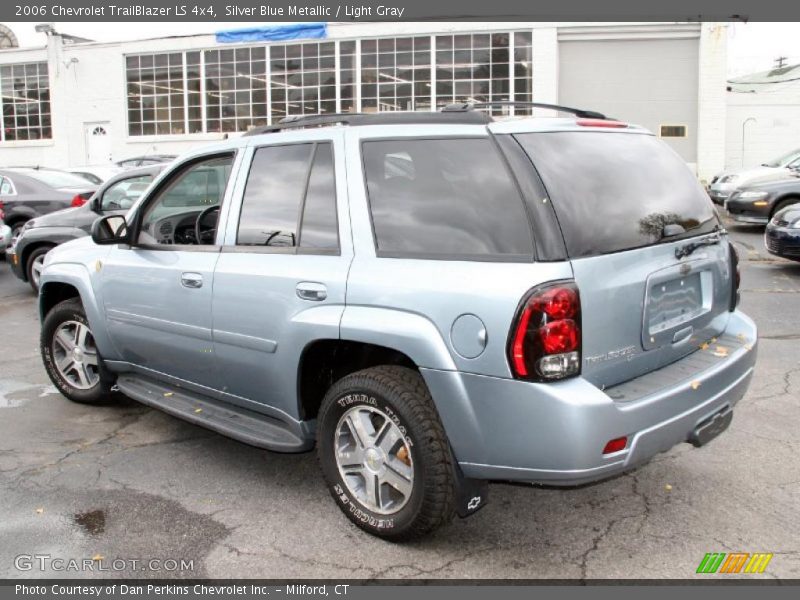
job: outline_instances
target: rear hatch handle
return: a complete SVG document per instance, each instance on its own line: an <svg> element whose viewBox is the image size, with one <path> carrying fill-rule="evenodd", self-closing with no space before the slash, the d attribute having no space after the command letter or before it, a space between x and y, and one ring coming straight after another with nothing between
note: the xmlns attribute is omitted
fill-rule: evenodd
<svg viewBox="0 0 800 600"><path fill-rule="evenodd" d="M715 245L721 242L722 236L720 232L717 232L710 236L698 241L694 241L678 247L675 250L675 257L678 259L691 255L696 249L706 246Z"/></svg>

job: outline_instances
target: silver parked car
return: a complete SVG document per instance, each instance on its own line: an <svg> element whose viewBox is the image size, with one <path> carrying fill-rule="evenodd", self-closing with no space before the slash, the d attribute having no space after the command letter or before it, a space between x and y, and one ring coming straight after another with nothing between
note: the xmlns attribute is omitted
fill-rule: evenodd
<svg viewBox="0 0 800 600"><path fill-rule="evenodd" d="M782 156L756 167L725 171L719 174L713 178L709 188L709 195L714 203L724 205L725 201L737 189L749 185L783 179L791 176L800 170L800 149L796 149Z"/></svg>
<svg viewBox="0 0 800 600"><path fill-rule="evenodd" d="M485 506L489 480L516 480L567 486L603 479L632 468L684 441L701 446L725 430L750 381L756 357L757 327L737 309L739 280L736 255L707 196L683 161L652 133L592 112L559 108L576 116L497 122L467 104L436 113L406 113L298 118L183 156L163 172L127 214L103 217L94 223L91 237L65 243L48 253L41 277L42 357L50 378L68 399L88 403L105 402L114 391L255 446L283 452L317 451L323 475L334 500L353 522L372 534L396 540L416 537Z"/></svg>

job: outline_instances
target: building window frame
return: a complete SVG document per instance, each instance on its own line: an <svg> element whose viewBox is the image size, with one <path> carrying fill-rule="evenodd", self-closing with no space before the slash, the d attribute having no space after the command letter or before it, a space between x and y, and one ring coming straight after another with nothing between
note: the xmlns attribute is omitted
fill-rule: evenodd
<svg viewBox="0 0 800 600"><path fill-rule="evenodd" d="M48 61L29 61L0 65L0 90L2 97L0 101L0 143L25 143L51 142L53 138L52 105L51 100L51 86ZM23 115L18 114L18 106L33 104L37 105L37 110ZM19 98L15 95L17 83L21 78L23 87L19 91L25 95ZM11 101L7 103L6 91L10 80L11 90ZM8 132L14 132L13 139L8 139ZM35 80L35 86L29 87L29 81ZM26 137L20 139L19 134L24 131ZM30 94L35 92L38 98L31 98ZM5 114L8 107L10 115ZM36 137L30 137L36 131ZM17 102L18 98L25 102ZM20 124L24 119L25 125ZM32 126L31 120L36 121Z"/></svg>
<svg viewBox="0 0 800 600"><path fill-rule="evenodd" d="M123 55L126 91L129 84L128 57L181 54L183 108L182 133L172 133L172 126L168 124L168 133L160 132L157 118L153 123L153 133L144 133L142 107L138 108L141 120L139 131L131 133L131 105L126 105L126 131L129 138L194 136L198 134L238 134L258 125L275 123L285 116L293 114L319 114L324 105L328 112L364 112L364 97L370 102L370 110L381 113L381 94L394 87L393 105L398 105L391 110L404 110L406 95L398 96L401 85L406 85L406 81L375 81L375 95L364 96L364 40L375 44L375 72L379 78L384 69L380 63L380 43L392 45L394 61L387 61L387 80L398 76L398 69L412 72L410 87L410 106L412 110L435 110L464 95L456 93L456 88L470 87L469 99L477 81L488 94L479 94L478 101L521 101L533 99L532 73L524 57L518 56L517 49L531 57L533 29L500 28L496 29L361 37L320 40L299 40L292 43L269 43L193 48L172 52L134 53ZM217 66L228 70L218 72L220 82L224 76L236 80L234 88L224 92L235 97L232 105L243 105L236 96L247 94L248 115L236 108L233 117L223 119L222 113L216 116L209 114L209 52L218 52ZM455 62L455 47L451 48L451 95L437 94L438 77L437 72L437 39L449 37L452 41L469 36L469 48L459 48L460 54L468 53L468 63ZM266 111L262 118L255 108L254 91L261 91L251 82L247 89L239 89L242 77L252 78L252 73L240 77L237 51L249 53L248 68L252 70L254 61L265 60ZM284 114L277 114L273 105L278 83L272 80L280 74L273 67L273 61L282 59L284 83L288 84L292 74L292 85L299 83L300 97L291 101L300 105L297 111L289 108L289 87L285 89ZM187 53L199 53L200 131L192 132L191 97ZM427 64L417 65L417 39L425 39L429 46ZM492 114L530 114L530 109L505 106L489 109ZM333 62L333 86L330 85L330 65L323 67L320 51L330 43L333 48L333 57L325 53L325 63ZM418 95L418 72L427 77L431 92ZM475 49L487 55L488 64L476 63ZM398 52L397 41L411 42L411 50ZM485 48L476 46L476 36L489 38ZM253 49L263 49L264 58L253 58ZM235 59L223 61L221 55L224 50L231 54ZM343 95L343 85L347 86L352 97ZM507 43L497 45L496 38L507 38ZM476 67L485 69L476 80ZM220 127L210 127L209 123L217 121ZM347 67L347 84L343 71L343 66ZM407 54L411 55L410 64L406 65ZM526 89L521 89L521 81L526 81ZM316 87L316 94L307 91ZM223 120L232 121L223 127ZM315 98L317 107L310 106ZM220 112L225 103L219 102ZM469 70L469 78L462 77ZM456 76L456 67L462 72ZM126 103L130 101L126 92Z"/></svg>

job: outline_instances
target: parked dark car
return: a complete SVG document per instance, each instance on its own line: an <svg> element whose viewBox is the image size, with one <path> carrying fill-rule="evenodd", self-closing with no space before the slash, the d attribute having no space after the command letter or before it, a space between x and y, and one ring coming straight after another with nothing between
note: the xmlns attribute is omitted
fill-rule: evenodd
<svg viewBox="0 0 800 600"><path fill-rule="evenodd" d="M765 245L769 253L792 260L800 261L800 204L795 204L781 210L775 214L766 227L765 236Z"/></svg>
<svg viewBox="0 0 800 600"><path fill-rule="evenodd" d="M12 230L12 238L16 237L24 224L32 218L68 208L82 206L93 194L98 187L81 177L67 172L52 169L24 168L16 168L0 169L0 203L5 213L4 221Z"/></svg>
<svg viewBox="0 0 800 600"><path fill-rule="evenodd" d="M10 264L15 275L24 281L29 282L34 291L38 291L39 277L46 253L58 244L89 235L93 223L100 216L125 213L145 190L166 165L166 163L124 171L113 177L100 187L91 199L82 206L59 211L28 221L22 229L13 246L7 250L7 260Z"/></svg>
<svg viewBox="0 0 800 600"><path fill-rule="evenodd" d="M114 163L119 167L127 169L132 168L172 162L177 156L168 154L151 154L125 159Z"/></svg>
<svg viewBox="0 0 800 600"><path fill-rule="evenodd" d="M728 213L734 220L745 223L766 224L778 212L782 209L793 204L800 202L800 176L791 176L784 179L747 186L734 191L724 204Z"/></svg>

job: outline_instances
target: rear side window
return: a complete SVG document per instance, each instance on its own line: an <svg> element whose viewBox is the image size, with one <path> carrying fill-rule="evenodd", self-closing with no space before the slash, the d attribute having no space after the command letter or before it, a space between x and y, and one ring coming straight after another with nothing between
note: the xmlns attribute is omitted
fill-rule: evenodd
<svg viewBox="0 0 800 600"><path fill-rule="evenodd" d="M713 205L684 161L662 141L651 135L627 133L574 132L523 133L516 136L538 171L547 190L558 217L570 257L576 258L609 253L646 246L663 241L670 241L712 231L719 223ZM673 224L681 226L684 232L667 238L663 236L664 226Z"/></svg>
<svg viewBox="0 0 800 600"><path fill-rule="evenodd" d="M362 148L365 173L377 251L380 256L394 256L456 258L479 260L494 257L511 260L516 259L531 260L533 252L531 227L519 191L497 149L488 138L460 138L456 139L406 139L365 141Z"/></svg>
<svg viewBox="0 0 800 600"><path fill-rule="evenodd" d="M237 237L237 245L292 248L304 248L310 251L338 250L338 235L333 157L331 143L306 143L289 145L262 147L256 150L247 179Z"/></svg>

